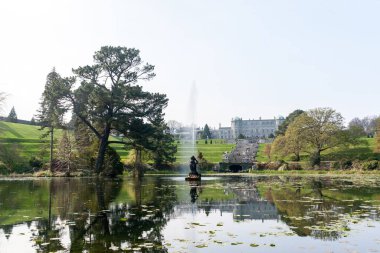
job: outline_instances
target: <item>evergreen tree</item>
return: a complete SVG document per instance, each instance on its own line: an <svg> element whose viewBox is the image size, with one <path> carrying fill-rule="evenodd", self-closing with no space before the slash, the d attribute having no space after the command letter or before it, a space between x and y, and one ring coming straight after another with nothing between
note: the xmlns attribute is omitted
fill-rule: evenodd
<svg viewBox="0 0 380 253"><path fill-rule="evenodd" d="M36 125L35 119L36 118L32 117L30 123L32 125Z"/></svg>
<svg viewBox="0 0 380 253"><path fill-rule="evenodd" d="M158 118L154 123L155 133L153 136L152 154L153 154L154 165L157 169L165 165L171 164L171 163L175 162L175 154L177 151L177 147L174 143L174 135L170 134L170 130L164 122L162 118Z"/></svg>
<svg viewBox="0 0 380 253"><path fill-rule="evenodd" d="M98 174L102 172L108 144L114 143L131 144L128 140L133 138L129 138L128 134L135 130L127 128L135 125L136 121L139 125L151 124L155 117L163 115L163 110L167 105L168 100L164 94L146 92L136 83L141 80L151 80L155 75L153 71L155 67L149 64L144 64L139 56L140 52L134 48L118 47L109 47L103 47L94 54L94 64L81 67L73 70L76 79L81 81L78 88L74 88L75 78L61 78L57 94L59 98L57 105L63 109L70 107L75 115L89 128L98 141L97 154L95 164L95 172ZM127 137L125 141L109 141L110 132L121 133ZM141 139L135 142L138 150L140 145L139 141L145 142L147 140Z"/></svg>
<svg viewBox="0 0 380 253"><path fill-rule="evenodd" d="M63 131L63 134L59 142L57 149L57 159L59 162L59 166L60 168L65 170L68 176L70 173L70 169L72 161L73 155L73 144L72 140L68 131Z"/></svg>
<svg viewBox="0 0 380 253"><path fill-rule="evenodd" d="M7 118L9 120L7 121L13 122L17 122L18 120L16 112L14 106L13 106Z"/></svg>
<svg viewBox="0 0 380 253"><path fill-rule="evenodd" d="M155 75L153 72L154 66L147 64L144 65L139 55L139 50L123 47L102 47L94 56L95 65L80 67L74 70L77 77L82 81L80 87L67 96L72 104L74 113L89 127L99 140L99 144L95 166L96 173L100 173L102 169L107 146L115 141L109 141L109 136L112 131L123 133L128 137L128 130L125 126L131 126L137 122L146 124L151 123L151 119L158 115L162 115L168 101L165 95L155 93L143 92L142 87L135 84L140 80L151 80ZM121 141L116 141L118 143L130 144L127 142ZM140 150L139 145L136 145L137 150ZM146 141L141 138L140 141Z"/></svg>
<svg viewBox="0 0 380 253"><path fill-rule="evenodd" d="M63 115L68 111L68 106L62 98L67 92L70 88L74 80L72 79L68 79L62 78L56 71L54 67L53 69L47 76L45 87L44 91L41 98L40 107L37 117L41 125L41 130L48 129L40 138L44 138L50 134L50 170L53 171L53 159L54 133L54 129L63 126Z"/></svg>
<svg viewBox="0 0 380 253"><path fill-rule="evenodd" d="M202 139L210 139L211 137L211 133L208 125L206 124L205 124L202 134Z"/></svg>

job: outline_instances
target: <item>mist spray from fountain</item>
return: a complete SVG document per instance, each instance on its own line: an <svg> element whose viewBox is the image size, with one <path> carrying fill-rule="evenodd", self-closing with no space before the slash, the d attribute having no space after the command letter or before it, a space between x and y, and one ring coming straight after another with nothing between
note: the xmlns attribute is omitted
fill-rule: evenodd
<svg viewBox="0 0 380 253"><path fill-rule="evenodd" d="M197 100L197 94L196 85L194 81L193 83L190 92L189 100L187 108L187 114L186 123L189 128L187 134L181 136L181 142L180 163L187 166L180 166L183 168L181 172L185 173L188 172L188 166L191 156L197 157L196 138L196 122Z"/></svg>

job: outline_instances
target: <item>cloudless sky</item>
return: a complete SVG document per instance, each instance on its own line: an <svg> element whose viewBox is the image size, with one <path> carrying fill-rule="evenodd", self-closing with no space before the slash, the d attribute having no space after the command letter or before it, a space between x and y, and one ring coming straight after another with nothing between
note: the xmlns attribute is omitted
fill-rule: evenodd
<svg viewBox="0 0 380 253"><path fill-rule="evenodd" d="M270 118L281 115L286 116L295 109L309 109L317 107L332 107L342 114L348 121L355 117L380 114L380 0L276 0L182 0L137 0L133 1L121 0L69 0L32 0L5 0L0 2L0 90L9 94L2 114L6 116L14 105L19 118L29 120L37 111L46 80L46 76L53 67L63 76L72 75L71 69L83 65L92 64L92 54L104 45L135 47L140 50L142 59L156 66L156 79L141 84L148 90L167 94L170 100L166 113L166 120L188 121L190 98L195 97L193 105L196 110L196 122L202 126L206 123L216 128L219 123L229 127L231 118L238 116L244 118ZM197 94L191 94L194 85Z"/></svg>

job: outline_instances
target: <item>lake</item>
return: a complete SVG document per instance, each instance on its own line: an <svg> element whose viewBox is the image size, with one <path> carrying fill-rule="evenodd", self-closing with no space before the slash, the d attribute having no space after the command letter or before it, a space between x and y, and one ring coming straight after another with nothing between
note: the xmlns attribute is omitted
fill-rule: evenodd
<svg viewBox="0 0 380 253"><path fill-rule="evenodd" d="M91 178L15 179L0 179L0 252L208 252L308 252L380 252L380 177L366 175L349 176L242 176L204 177L200 183L186 182L183 177L147 176L140 181L132 178L125 178L121 180L103 180Z"/></svg>

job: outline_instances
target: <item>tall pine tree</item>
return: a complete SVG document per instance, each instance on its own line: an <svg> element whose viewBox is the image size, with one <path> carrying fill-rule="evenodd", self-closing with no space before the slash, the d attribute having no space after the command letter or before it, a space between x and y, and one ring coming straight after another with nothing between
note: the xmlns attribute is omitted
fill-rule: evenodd
<svg viewBox="0 0 380 253"><path fill-rule="evenodd" d="M165 95L156 93L145 92L137 83L142 80L146 81L152 79L155 75L153 72L155 66L148 64L143 64L139 54L139 50L133 48L105 46L94 54L94 64L80 67L73 70L75 77L80 83L78 88L74 89L74 78L63 78L60 83L61 87L57 89L60 98L57 104L59 109L65 109L68 101L73 112L93 133L99 141L97 156L95 164L95 172L98 174L102 172L107 148L109 144L114 142L128 144L126 141L109 141L110 132L129 134L125 127L133 124L134 120L139 120L150 125L157 115L163 115L163 110L167 105L168 100Z"/></svg>
<svg viewBox="0 0 380 253"><path fill-rule="evenodd" d="M16 112L14 106L13 106L7 118L9 120L7 121L14 122L16 123L18 120Z"/></svg>
<svg viewBox="0 0 380 253"><path fill-rule="evenodd" d="M50 170L53 171L53 161L54 133L54 129L62 127L63 123L63 117L69 108L68 106L62 98L66 95L71 86L74 81L73 79L68 79L62 78L56 71L54 67L53 69L47 76L45 87L44 91L42 95L40 104L40 108L37 115L38 120L41 125L41 131L48 127L48 130L42 135L42 139L50 134Z"/></svg>

